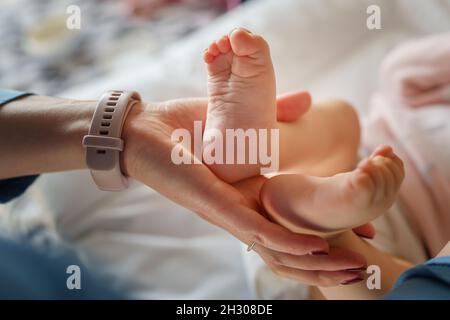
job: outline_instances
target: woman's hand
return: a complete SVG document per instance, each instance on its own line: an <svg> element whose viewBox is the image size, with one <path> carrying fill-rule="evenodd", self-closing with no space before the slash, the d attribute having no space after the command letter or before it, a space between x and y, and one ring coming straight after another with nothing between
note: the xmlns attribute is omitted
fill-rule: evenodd
<svg viewBox="0 0 450 320"><path fill-rule="evenodd" d="M203 164L177 166L171 160L171 152L174 145L170 138L174 129L185 128L193 132L193 121L205 121L207 103L206 99L185 99L156 104L134 106L127 118L123 133L125 144L121 167L130 176L141 181L172 200L196 212L208 221L225 229L246 244L256 242L255 249L276 272L307 283L322 285L331 285L347 279L348 272L334 271L364 266L364 258L343 249L329 249L327 242L315 236L294 234L286 229L267 220L252 203L252 198L244 191L221 181ZM86 168L85 151L81 144L83 136L87 134L97 101L76 101L50 97L30 96L11 102L0 107L0 148L2 152L0 159L0 178L8 178L33 174ZM309 109L311 101L310 95L302 91L279 98L277 113L279 121L294 121Z"/></svg>
<svg viewBox="0 0 450 320"><path fill-rule="evenodd" d="M195 212L208 221L226 230L246 244L256 243L255 249L274 271L282 275L296 279L305 283L324 286L335 285L347 281L354 276L354 272L341 270L360 268L366 265L364 257L346 250L334 248L330 250L325 240L315 236L295 234L265 218L254 205L251 194L242 189L225 183L219 179L203 164L175 165L170 158L174 144L171 140L172 131L179 128L188 129L194 137L194 121L206 121L207 99L184 99L132 108L132 112L128 117L124 129L125 148L122 160L122 166L128 175L144 183L170 199ZM278 119L286 121L295 120L310 107L310 96L305 93L295 93L278 99Z"/></svg>

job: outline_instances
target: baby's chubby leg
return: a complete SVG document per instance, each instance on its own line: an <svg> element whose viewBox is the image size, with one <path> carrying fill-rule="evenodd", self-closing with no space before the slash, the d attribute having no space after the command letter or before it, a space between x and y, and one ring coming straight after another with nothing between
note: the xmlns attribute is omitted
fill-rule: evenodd
<svg viewBox="0 0 450 320"><path fill-rule="evenodd" d="M357 154L360 142L360 128L358 116L353 107L344 101L336 100L327 100L314 103L307 113L294 123L278 123L280 142L280 173L300 173L315 176L330 176L338 173L352 170L357 162Z"/></svg>

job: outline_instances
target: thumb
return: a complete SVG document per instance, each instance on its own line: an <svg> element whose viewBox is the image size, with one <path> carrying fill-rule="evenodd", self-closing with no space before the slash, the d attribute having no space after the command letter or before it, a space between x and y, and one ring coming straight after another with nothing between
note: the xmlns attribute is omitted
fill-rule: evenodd
<svg viewBox="0 0 450 320"><path fill-rule="evenodd" d="M361 226L354 228L353 229L354 233L358 235L359 236L369 239L373 239L375 237L375 233L376 233L375 229L371 223L368 223Z"/></svg>

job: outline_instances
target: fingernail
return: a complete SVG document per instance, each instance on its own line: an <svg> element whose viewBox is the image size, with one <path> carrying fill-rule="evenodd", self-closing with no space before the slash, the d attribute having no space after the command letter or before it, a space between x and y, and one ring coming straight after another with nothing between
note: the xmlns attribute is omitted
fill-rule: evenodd
<svg viewBox="0 0 450 320"><path fill-rule="evenodd" d="M230 31L228 35L231 35L234 31L238 30L242 30L247 32L247 33L251 34L253 33L249 30L245 28L241 27L236 27L234 28Z"/></svg>
<svg viewBox="0 0 450 320"><path fill-rule="evenodd" d="M354 268L350 269L346 269L345 271L353 272L357 272L366 271L367 269L367 267L363 266L365 267Z"/></svg>
<svg viewBox="0 0 450 320"><path fill-rule="evenodd" d="M235 31L239 29L240 28L237 27L233 28L233 29L229 31L228 36L232 36L230 35Z"/></svg>
<svg viewBox="0 0 450 320"><path fill-rule="evenodd" d="M357 283L365 279L361 278L363 277L358 276L357 277L341 282L341 285L349 285Z"/></svg>
<svg viewBox="0 0 450 320"><path fill-rule="evenodd" d="M240 29L245 31L250 34L252 34L252 33L249 29L242 27L240 27Z"/></svg>
<svg viewBox="0 0 450 320"><path fill-rule="evenodd" d="M314 251L310 253L310 255L317 256L328 256L328 252L324 251Z"/></svg>
<svg viewBox="0 0 450 320"><path fill-rule="evenodd" d="M362 238L369 239L369 240L373 240L374 238L374 236L370 237L371 236L363 235L359 234L358 236Z"/></svg>

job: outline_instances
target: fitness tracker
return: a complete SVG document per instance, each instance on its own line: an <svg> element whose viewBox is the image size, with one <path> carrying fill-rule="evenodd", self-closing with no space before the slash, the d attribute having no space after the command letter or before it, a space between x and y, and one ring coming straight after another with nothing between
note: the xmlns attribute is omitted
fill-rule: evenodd
<svg viewBox="0 0 450 320"><path fill-rule="evenodd" d="M122 173L120 166L120 152L122 152L124 147L124 142L121 138L123 125L129 110L137 103L141 101L140 95L136 92L113 90L103 94L96 107L88 134L84 136L82 144L86 149L86 162L88 167L91 171L92 178L100 190L109 191L119 191L128 188L128 180Z"/></svg>

